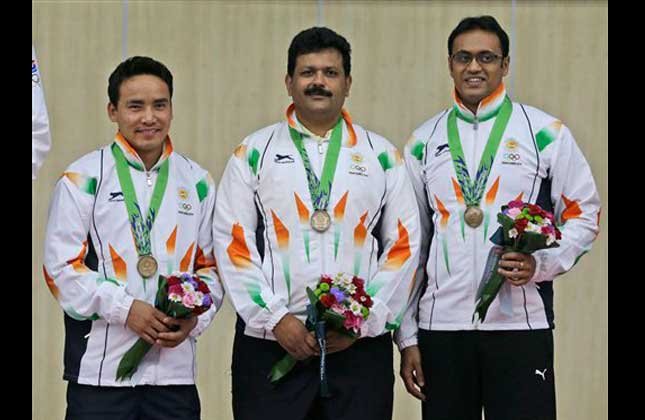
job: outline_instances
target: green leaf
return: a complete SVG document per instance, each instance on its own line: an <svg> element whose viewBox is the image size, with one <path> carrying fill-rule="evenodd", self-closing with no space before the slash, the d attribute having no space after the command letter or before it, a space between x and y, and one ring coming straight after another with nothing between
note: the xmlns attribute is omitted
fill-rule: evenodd
<svg viewBox="0 0 645 420"><path fill-rule="evenodd" d="M344 325L345 318L341 315L327 308L323 313L323 319L327 322L329 330L335 330L339 331L344 329L343 325Z"/></svg>
<svg viewBox="0 0 645 420"><path fill-rule="evenodd" d="M122 357L117 369L116 377L117 381L120 381L131 378L133 374L137 371L138 366L143 358L145 356L152 346L142 339L138 339L132 347Z"/></svg>
<svg viewBox="0 0 645 420"><path fill-rule="evenodd" d="M155 307L162 312L167 313L168 305L167 279L164 275L159 275L158 282L158 289L156 294L155 303Z"/></svg>
<svg viewBox="0 0 645 420"><path fill-rule="evenodd" d="M287 354L281 360L274 364L268 376L268 377L273 384L278 381L286 375L296 365L296 361L291 355Z"/></svg>
<svg viewBox="0 0 645 420"><path fill-rule="evenodd" d="M318 296L313 292L311 288L307 287L306 288L306 292L311 304L314 305L319 301Z"/></svg>
<svg viewBox="0 0 645 420"><path fill-rule="evenodd" d="M476 314L477 314L480 321L484 322L488 308L497 295L502 285L505 280L504 277L497 272L498 265L497 263L490 277L484 281L484 285L482 289L481 295L477 301L475 311L473 315L473 322Z"/></svg>

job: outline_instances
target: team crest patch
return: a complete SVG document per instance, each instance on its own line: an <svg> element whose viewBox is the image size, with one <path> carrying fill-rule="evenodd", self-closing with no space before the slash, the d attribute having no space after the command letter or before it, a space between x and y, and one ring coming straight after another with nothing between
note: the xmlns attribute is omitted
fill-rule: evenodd
<svg viewBox="0 0 645 420"><path fill-rule="evenodd" d="M505 146L507 150L512 151L516 150L518 148L519 144L515 139L508 139L505 144Z"/></svg>

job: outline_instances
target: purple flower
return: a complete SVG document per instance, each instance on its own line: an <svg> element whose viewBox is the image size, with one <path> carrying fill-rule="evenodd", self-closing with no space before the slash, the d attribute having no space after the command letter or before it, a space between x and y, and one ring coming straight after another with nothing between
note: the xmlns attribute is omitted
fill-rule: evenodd
<svg viewBox="0 0 645 420"><path fill-rule="evenodd" d="M346 298L345 294L342 291L335 287L333 287L332 289L331 287L330 293L333 294L337 302L342 303Z"/></svg>
<svg viewBox="0 0 645 420"><path fill-rule="evenodd" d="M211 305L212 303L212 299L210 295L211 294L206 294L203 298L202 302L202 306L206 306L207 307Z"/></svg>

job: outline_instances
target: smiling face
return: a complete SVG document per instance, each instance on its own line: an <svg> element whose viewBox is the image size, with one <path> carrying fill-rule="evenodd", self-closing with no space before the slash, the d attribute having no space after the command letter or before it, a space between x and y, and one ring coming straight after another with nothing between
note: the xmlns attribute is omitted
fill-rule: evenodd
<svg viewBox="0 0 645 420"><path fill-rule="evenodd" d="M456 89L462 101L471 111L476 112L478 104L498 88L504 78L508 73L510 61L509 57L501 58L502 50L499 39L495 33L477 29L460 34L454 39L452 47L453 55L448 59L450 72L455 84ZM467 64L459 63L454 57L461 53L467 53L474 57L483 52L491 52L500 57L489 63L480 63L475 57Z"/></svg>
<svg viewBox="0 0 645 420"><path fill-rule="evenodd" d="M166 83L157 76L143 74L128 78L119 86L119 97L117 105L109 103L107 108L110 120L117 123L120 132L140 156L148 168L156 163L163 150L163 142L168 134L173 115L169 89Z"/></svg>

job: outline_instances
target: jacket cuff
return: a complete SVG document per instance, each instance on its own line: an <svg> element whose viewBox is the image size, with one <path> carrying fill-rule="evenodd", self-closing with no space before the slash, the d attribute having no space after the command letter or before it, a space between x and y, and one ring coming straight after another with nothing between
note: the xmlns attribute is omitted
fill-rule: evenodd
<svg viewBox="0 0 645 420"><path fill-rule="evenodd" d="M265 327L266 331L272 332L275 327L283 317L289 313L288 309L284 306L283 306L275 312L273 314L269 319Z"/></svg>
<svg viewBox="0 0 645 420"><path fill-rule="evenodd" d="M405 348L413 346L418 345L418 342L416 334L415 335L399 342L397 344L399 351L403 351Z"/></svg>
<svg viewBox="0 0 645 420"><path fill-rule="evenodd" d="M373 305L367 320L361 327L361 337L375 337L384 333L386 323L389 309L379 298L372 298L373 302Z"/></svg>
<svg viewBox="0 0 645 420"><path fill-rule="evenodd" d="M546 272L547 265L545 259L547 258L547 254L541 251L537 251L532 254L535 260L536 265L535 268L535 272L533 276L530 281L535 282L541 282L546 280Z"/></svg>
<svg viewBox="0 0 645 420"><path fill-rule="evenodd" d="M126 293L125 287L119 287L113 297L111 309L106 319L108 323L125 326L130 309L135 298Z"/></svg>

